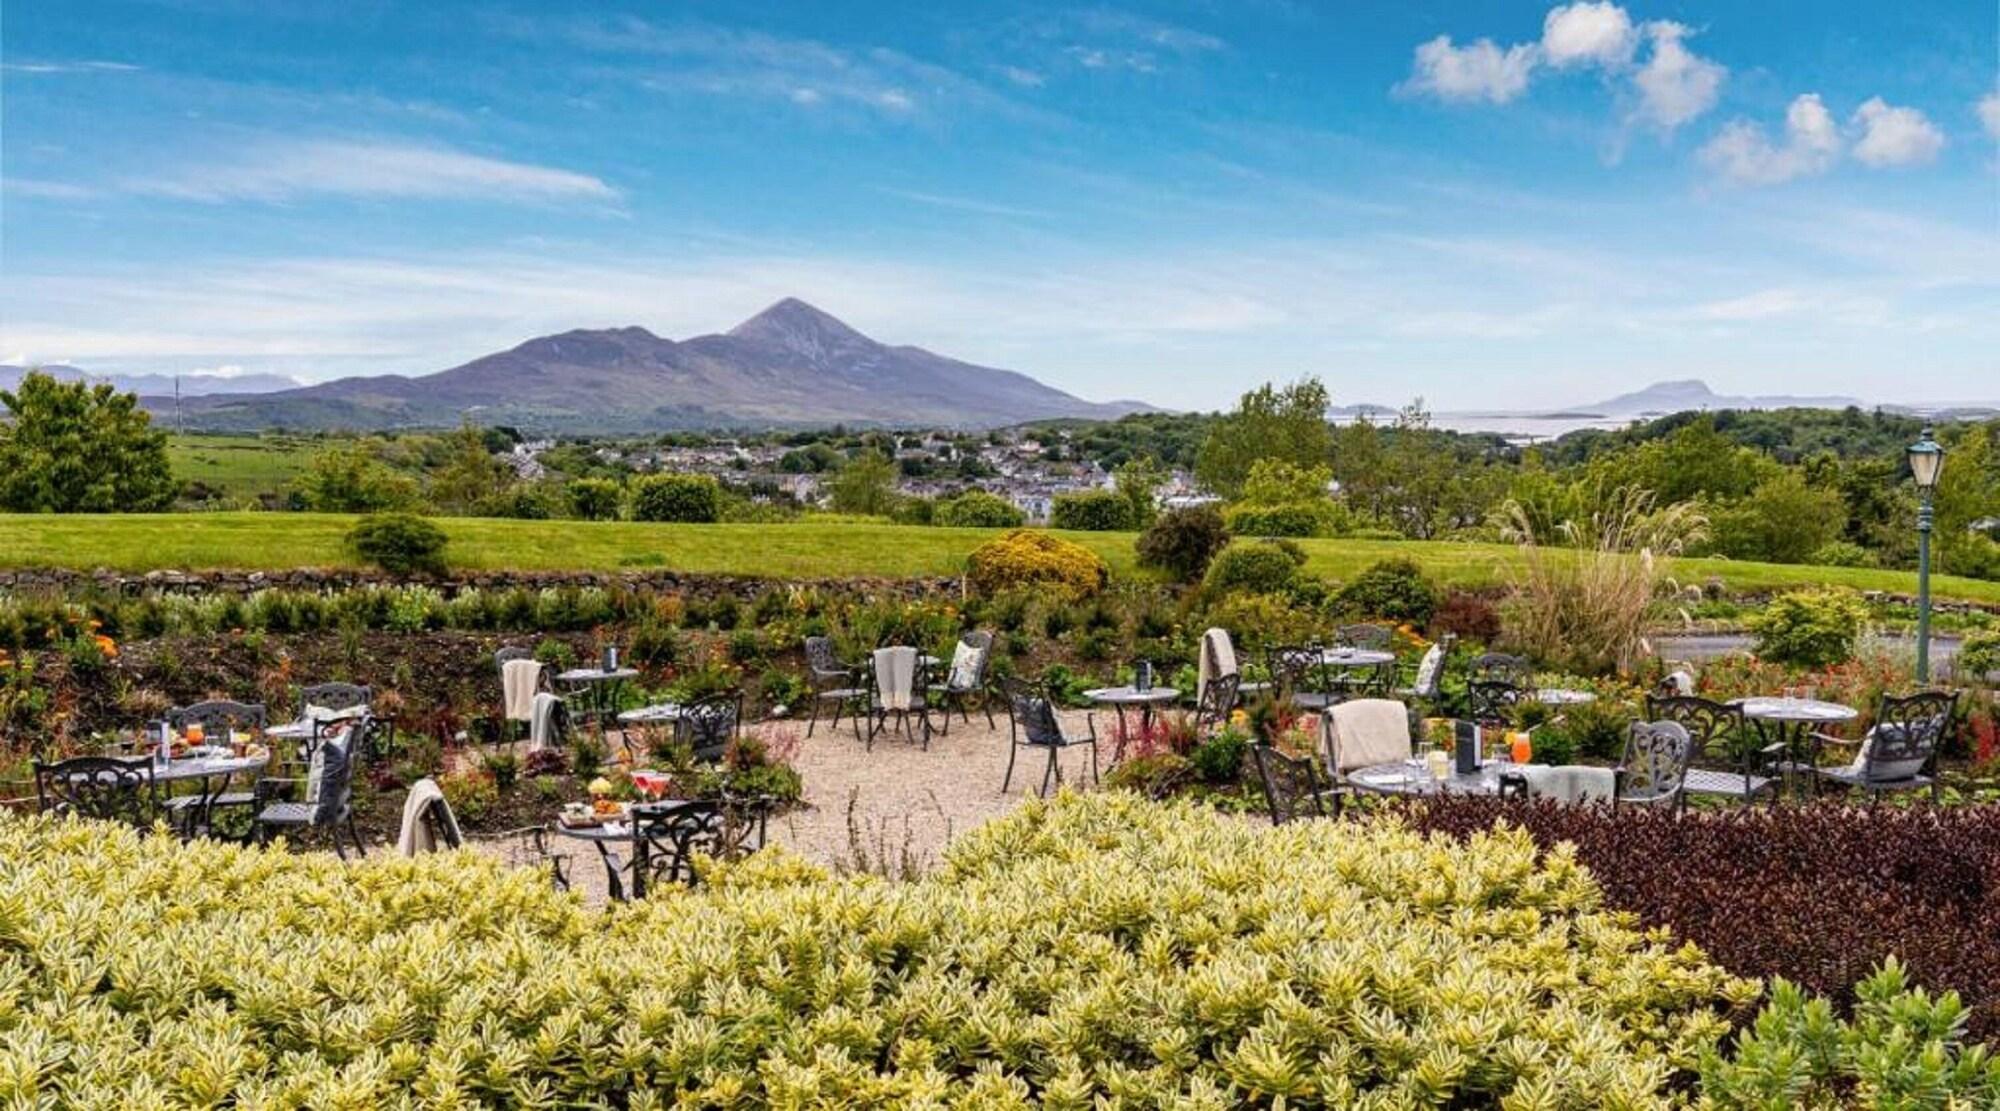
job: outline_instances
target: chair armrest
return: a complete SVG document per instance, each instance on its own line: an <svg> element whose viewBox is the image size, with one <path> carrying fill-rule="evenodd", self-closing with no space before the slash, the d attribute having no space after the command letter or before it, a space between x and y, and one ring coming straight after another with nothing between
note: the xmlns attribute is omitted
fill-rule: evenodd
<svg viewBox="0 0 2000 1111"><path fill-rule="evenodd" d="M1818 743L1831 744L1844 746L1857 745L1863 743L1863 738L1850 738L1814 731L1809 734L1812 740Z"/></svg>

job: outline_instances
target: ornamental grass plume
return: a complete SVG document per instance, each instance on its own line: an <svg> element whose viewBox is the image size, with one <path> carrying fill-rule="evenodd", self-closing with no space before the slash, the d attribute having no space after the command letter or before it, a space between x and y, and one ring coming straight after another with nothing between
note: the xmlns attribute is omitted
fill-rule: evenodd
<svg viewBox="0 0 2000 1111"><path fill-rule="evenodd" d="M1594 674L1615 670L1628 675L1646 650L1644 635L1650 613L1672 559L1705 534L1707 522L1692 502L1656 507L1652 492L1636 487L1617 487L1602 497L1587 518L1564 520L1548 534L1539 534L1531 516L1521 504L1512 500L1502 507L1502 535L1521 546L1523 559L1515 580L1506 623L1508 638L1540 660L1565 669Z"/></svg>

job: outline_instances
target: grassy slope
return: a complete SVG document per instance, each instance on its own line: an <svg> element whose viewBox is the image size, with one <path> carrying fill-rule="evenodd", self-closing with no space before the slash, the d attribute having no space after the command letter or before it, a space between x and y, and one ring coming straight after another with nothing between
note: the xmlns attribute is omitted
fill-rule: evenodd
<svg viewBox="0 0 2000 1111"><path fill-rule="evenodd" d="M193 434L169 438L168 451L176 477L224 491L231 498L253 499L265 493L275 494L288 488L309 462L313 442L286 436L240 436Z"/></svg>
<svg viewBox="0 0 2000 1111"><path fill-rule="evenodd" d="M780 525L677 525L443 518L438 521L452 537L448 555L455 567L470 569L616 569L653 567L786 578L954 574L969 550L994 532L841 521ZM0 515L0 567L59 566L140 571L162 568L288 568L347 564L341 540L353 517L312 514L214 513L210 514L25 516ZM1344 579L1376 560L1401 555L1416 559L1440 579L1464 584L1498 581L1518 555L1504 545L1346 540L1305 541L1315 574ZM1903 592L1914 590L1914 575L1904 572L1690 559L1677 562L1674 572L1682 581L1698 582L1713 574L1742 589L1825 583ZM1113 533L1065 533L1103 556L1118 571L1132 570L1132 536ZM2000 584L1942 576L1933 581L1937 596L2000 603Z"/></svg>

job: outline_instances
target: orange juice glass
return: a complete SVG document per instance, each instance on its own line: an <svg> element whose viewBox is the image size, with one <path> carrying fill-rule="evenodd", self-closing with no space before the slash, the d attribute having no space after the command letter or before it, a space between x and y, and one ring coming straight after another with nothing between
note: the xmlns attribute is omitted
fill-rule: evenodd
<svg viewBox="0 0 2000 1111"><path fill-rule="evenodd" d="M1510 756L1513 763L1517 765L1525 765L1531 762L1532 756L1532 746L1529 734L1525 732L1513 732L1511 736L1511 749Z"/></svg>
<svg viewBox="0 0 2000 1111"><path fill-rule="evenodd" d="M188 723L185 732L186 739L189 745L201 745L205 738L205 729L202 723L198 721Z"/></svg>

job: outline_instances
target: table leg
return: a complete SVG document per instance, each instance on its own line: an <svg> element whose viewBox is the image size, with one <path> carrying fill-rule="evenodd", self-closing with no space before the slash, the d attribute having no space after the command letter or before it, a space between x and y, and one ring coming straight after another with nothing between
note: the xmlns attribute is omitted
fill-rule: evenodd
<svg viewBox="0 0 2000 1111"><path fill-rule="evenodd" d="M1117 721L1117 739L1114 749L1114 763L1121 763L1125 760L1128 736L1125 705L1121 703L1113 703Z"/></svg>
<svg viewBox="0 0 2000 1111"><path fill-rule="evenodd" d="M646 878L650 870L651 843L650 838L640 836L635 839L633 855L633 872L631 890L635 899L643 899L646 894Z"/></svg>

